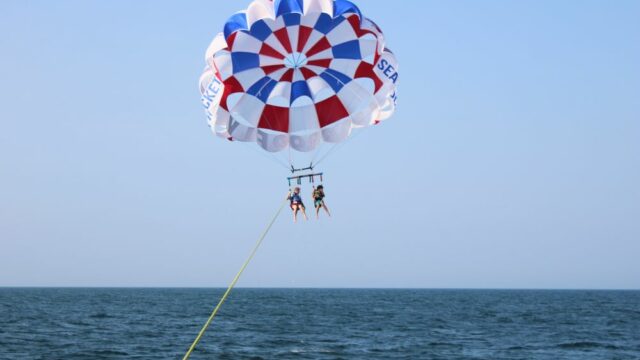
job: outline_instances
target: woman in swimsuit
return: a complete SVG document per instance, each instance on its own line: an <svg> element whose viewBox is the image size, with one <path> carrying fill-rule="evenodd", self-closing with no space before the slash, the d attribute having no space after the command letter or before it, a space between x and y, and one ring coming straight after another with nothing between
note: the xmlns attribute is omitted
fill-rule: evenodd
<svg viewBox="0 0 640 360"><path fill-rule="evenodd" d="M303 217L304 215L305 220L309 220L306 214L306 209L302 201L300 194L300 188L296 187L293 192L290 192L287 199L290 200L290 206L293 212L293 218L294 222L297 222L297 215L299 211L302 211Z"/></svg>

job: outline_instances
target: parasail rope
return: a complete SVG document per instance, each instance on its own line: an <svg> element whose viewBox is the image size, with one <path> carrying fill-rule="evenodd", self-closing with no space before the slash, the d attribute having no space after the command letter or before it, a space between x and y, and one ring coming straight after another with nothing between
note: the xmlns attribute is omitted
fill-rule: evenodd
<svg viewBox="0 0 640 360"><path fill-rule="evenodd" d="M183 360L187 360L190 356L212 322L225 301L247 267L257 252L260 246L274 224L288 201L286 198L285 200L279 208L263 232L254 246L250 254L228 287L199 333L186 353L183 358Z"/></svg>

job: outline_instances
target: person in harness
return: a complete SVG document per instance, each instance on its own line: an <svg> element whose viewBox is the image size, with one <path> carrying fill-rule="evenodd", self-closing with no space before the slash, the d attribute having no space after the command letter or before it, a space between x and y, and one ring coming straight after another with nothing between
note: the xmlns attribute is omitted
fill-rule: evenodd
<svg viewBox="0 0 640 360"><path fill-rule="evenodd" d="M319 219L319 214L321 207L325 210L329 217L331 217L330 211L329 210L324 200L325 196L324 189L323 185L319 185L316 189L314 186L314 190L312 196L313 196L314 204L316 211L316 218Z"/></svg>
<svg viewBox="0 0 640 360"><path fill-rule="evenodd" d="M300 195L300 188L296 187L293 192L289 192L289 194L287 198L290 202L290 206L293 212L293 217L294 223L297 222L297 216L299 211L302 211L303 217L304 215L305 220L309 220L306 214L306 209L303 203L302 199Z"/></svg>

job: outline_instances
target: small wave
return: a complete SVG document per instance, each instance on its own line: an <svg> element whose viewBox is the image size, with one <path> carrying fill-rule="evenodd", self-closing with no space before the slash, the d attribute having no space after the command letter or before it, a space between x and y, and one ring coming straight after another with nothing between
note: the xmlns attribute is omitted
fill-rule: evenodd
<svg viewBox="0 0 640 360"><path fill-rule="evenodd" d="M435 341L437 342L430 342L428 345L428 346L433 347L462 347L462 345L448 342L441 342Z"/></svg>
<svg viewBox="0 0 640 360"><path fill-rule="evenodd" d="M514 320L508 317L507 317L502 316L498 317L496 321L499 323L513 323L514 321Z"/></svg>
<svg viewBox="0 0 640 360"><path fill-rule="evenodd" d="M609 344L604 344L596 342L586 341L579 341L577 342L563 343L556 346L557 348L566 349L594 349L596 348L614 350L619 348L615 345Z"/></svg>
<svg viewBox="0 0 640 360"><path fill-rule="evenodd" d="M516 345L506 348L507 351L524 351L537 350L538 348L533 346L521 345Z"/></svg>
<svg viewBox="0 0 640 360"><path fill-rule="evenodd" d="M94 314L93 314L89 316L89 318L98 319L103 319L113 317L106 313L102 312Z"/></svg>
<svg viewBox="0 0 640 360"><path fill-rule="evenodd" d="M126 352L122 351L112 350L95 350L97 351L85 352L87 351L74 353L65 356L65 359L111 359L115 356L129 356L130 354Z"/></svg>

